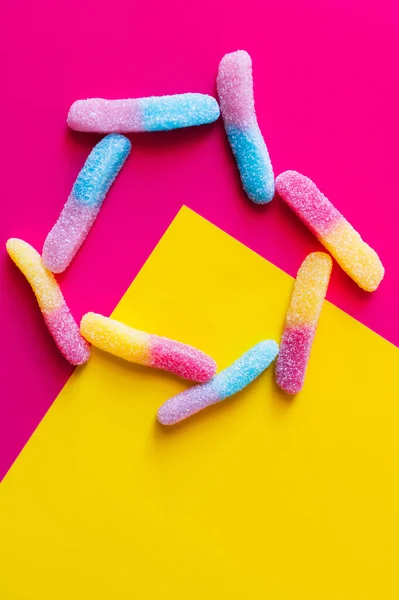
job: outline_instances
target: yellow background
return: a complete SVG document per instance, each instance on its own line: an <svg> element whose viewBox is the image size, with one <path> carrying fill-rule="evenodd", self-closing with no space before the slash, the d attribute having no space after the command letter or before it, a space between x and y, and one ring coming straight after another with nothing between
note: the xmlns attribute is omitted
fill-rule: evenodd
<svg viewBox="0 0 399 600"><path fill-rule="evenodd" d="M398 567L399 513L399 456L398 349L328 303L324 305L304 391L293 400L283 395L273 383L273 367L242 393L166 431L155 423L156 410L164 400L186 387L186 383L164 373L130 364L94 350L91 361L74 374L0 486L0 600L139 600L224 599L316 600L398 599L399 593ZM134 327L190 343L213 355L222 369L260 339L279 339L292 287L292 278L187 209L183 208L113 314Z"/></svg>

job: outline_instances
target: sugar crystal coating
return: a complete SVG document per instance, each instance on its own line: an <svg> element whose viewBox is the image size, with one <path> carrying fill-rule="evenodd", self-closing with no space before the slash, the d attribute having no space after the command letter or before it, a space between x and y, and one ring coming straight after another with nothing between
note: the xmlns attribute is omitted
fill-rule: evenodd
<svg viewBox="0 0 399 600"><path fill-rule="evenodd" d="M196 385L167 400L158 410L157 415L157 421L163 425L173 425L186 419L207 407L220 401L217 390L212 381Z"/></svg>
<svg viewBox="0 0 399 600"><path fill-rule="evenodd" d="M244 51L237 51L224 56L220 62L217 79L217 86L222 116L229 141L235 157L244 189L249 197L253 202L263 204L272 200L275 188L273 170L267 148L257 122L254 103L252 71L252 62L248 53Z"/></svg>
<svg viewBox="0 0 399 600"><path fill-rule="evenodd" d="M195 348L177 341L167 339L163 337L150 335L150 366L162 369L176 374L185 379L189 379L199 382L207 382L212 378L216 371L216 363L208 356Z"/></svg>
<svg viewBox="0 0 399 600"><path fill-rule="evenodd" d="M90 98L92 99L80 100L75 101L70 108L67 119L67 123L70 128L77 131L87 132L110 133L119 133L138 132L143 131L143 125L142 112L139 101L132 99L110 100L98 98Z"/></svg>
<svg viewBox="0 0 399 600"><path fill-rule="evenodd" d="M262 373L278 355L278 344L270 339L259 343L245 353L229 367L217 374L210 382L195 386L175 396L164 403L158 410L157 419L162 425L172 425L181 421L209 406L241 391Z"/></svg>
<svg viewBox="0 0 399 600"><path fill-rule="evenodd" d="M87 362L90 356L89 346L80 334L79 328L67 306L61 291L52 273L44 267L41 257L32 246L20 239L12 238L7 241L6 247L9 256L24 275L33 289L46 324L56 344L63 355L71 364L78 365Z"/></svg>
<svg viewBox="0 0 399 600"><path fill-rule="evenodd" d="M237 163L244 189L251 200L257 204L264 204L271 201L274 195L275 189L274 176L268 152L257 124L249 129L232 126L226 126L227 135Z"/></svg>
<svg viewBox="0 0 399 600"><path fill-rule="evenodd" d="M290 303L286 319L287 325L292 326L298 326L303 325L310 326L316 326L321 312L329 282L332 269L332 261L330 256L323 252L315 252L309 254L305 259L298 270Z"/></svg>
<svg viewBox="0 0 399 600"><path fill-rule="evenodd" d="M375 291L384 277L384 268L376 252L367 244L342 215L320 191L309 178L295 171L286 171L278 176L276 180L276 190L280 197L285 201L331 253L345 272L363 289L368 292Z"/></svg>
<svg viewBox="0 0 399 600"><path fill-rule="evenodd" d="M323 244L332 254L345 272L364 290L370 292L375 291L378 287L384 276L384 268L376 252L368 245L364 242L359 234L351 225L348 221L342 219L331 232L319 239Z"/></svg>
<svg viewBox="0 0 399 600"><path fill-rule="evenodd" d="M149 334L132 328L116 320L92 312L88 312L83 316L80 324L80 329L81 333L91 344L100 349L130 362L134 362L140 364L148 364L150 360L149 338Z"/></svg>
<svg viewBox="0 0 399 600"><path fill-rule="evenodd" d="M58 309L43 313L44 320L60 351L69 362L74 365L80 365L86 363L90 356L90 350L88 344L81 335L78 326L65 302Z"/></svg>
<svg viewBox="0 0 399 600"><path fill-rule="evenodd" d="M297 274L288 311L276 366L276 381L278 386L287 393L294 394L298 393L303 387L309 357L319 318L329 283L332 267L331 259L326 253L316 252L308 255L303 262Z"/></svg>
<svg viewBox="0 0 399 600"><path fill-rule="evenodd" d="M245 51L242 50L226 54L222 59L219 65L217 80L218 93L224 122L227 125L234 125L241 128L244 123L247 126L257 123L255 108L253 86L252 63L250 55Z"/></svg>
<svg viewBox="0 0 399 600"><path fill-rule="evenodd" d="M56 223L47 236L42 251L46 267L54 273L61 273L67 268L86 238L97 216L100 207L96 208L83 204L79 201L71 194L66 202Z"/></svg>
<svg viewBox="0 0 399 600"><path fill-rule="evenodd" d="M204 94L191 93L166 96L144 98L139 100L142 113L143 125L143 131L163 131L212 123L218 119L220 114L219 106L215 98Z"/></svg>
<svg viewBox="0 0 399 600"><path fill-rule="evenodd" d="M67 268L87 236L96 218L107 193L129 154L131 147L130 141L125 137L118 134L111 134L102 139L92 150L76 180L71 193L56 223L47 236L43 248L43 260L46 267L54 273L61 273Z"/></svg>
<svg viewBox="0 0 399 600"><path fill-rule="evenodd" d="M94 313L88 313L82 318L80 329L83 336L96 347L128 361L165 370L186 379L201 382L210 380L216 371L215 361L201 351L188 345L173 340L134 329L125 324L113 319Z"/></svg>
<svg viewBox="0 0 399 600"><path fill-rule="evenodd" d="M51 311L60 308L63 302L63 296L53 274L46 269L38 252L29 243L17 238L10 238L6 244L7 251L10 257L29 282L36 296L39 306L42 311Z"/></svg>
<svg viewBox="0 0 399 600"><path fill-rule="evenodd" d="M314 234L318 237L327 234L342 217L340 213L309 178L302 175L294 171L287 171L276 177L276 190L279 195L301 219Z"/></svg>
<svg viewBox="0 0 399 600"><path fill-rule="evenodd" d="M217 101L212 97L204 94L196 93L185 93L172 95L132 99L110 100L95 98L77 101L71 106L67 120L68 125L73 129L79 131L105 133L116 132L120 133L162 131L211 123L219 117L220 111Z"/></svg>
<svg viewBox="0 0 399 600"><path fill-rule="evenodd" d="M284 391L289 394L298 394L303 388L308 362L316 330L315 327L303 326L286 326L281 341L279 359L276 365L276 381L278 386Z"/></svg>

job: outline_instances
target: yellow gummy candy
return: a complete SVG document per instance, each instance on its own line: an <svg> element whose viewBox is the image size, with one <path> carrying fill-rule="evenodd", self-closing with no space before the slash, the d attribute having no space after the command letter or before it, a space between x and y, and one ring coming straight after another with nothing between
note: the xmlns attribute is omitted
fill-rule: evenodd
<svg viewBox="0 0 399 600"><path fill-rule="evenodd" d="M384 275L384 268L376 252L367 244L363 241L361 237L348 221L342 219L329 233L319 238L322 243L333 255L342 268L360 287L366 291L371 292L376 290Z"/></svg>
<svg viewBox="0 0 399 600"><path fill-rule="evenodd" d="M80 331L84 338L98 348L128 361L145 365L149 363L150 359L150 353L149 334L132 328L122 323L95 313L89 312L83 316L80 326Z"/></svg>
<svg viewBox="0 0 399 600"><path fill-rule="evenodd" d="M10 257L24 275L31 286L34 292L41 310L47 312L60 308L64 301L61 291L52 273L44 267L41 256L30 244L20 239L14 238L10 238L6 244L7 251Z"/></svg>
<svg viewBox="0 0 399 600"><path fill-rule="evenodd" d="M316 326L323 304L332 268L332 261L330 256L322 252L315 252L310 254L306 257L298 271L290 304L287 314L286 323L287 326Z"/></svg>

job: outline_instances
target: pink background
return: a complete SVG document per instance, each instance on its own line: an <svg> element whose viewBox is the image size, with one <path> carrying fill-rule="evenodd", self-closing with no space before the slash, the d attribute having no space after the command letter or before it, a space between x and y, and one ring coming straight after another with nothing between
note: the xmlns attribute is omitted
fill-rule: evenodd
<svg viewBox="0 0 399 600"><path fill-rule="evenodd" d="M16 0L3 9L3 29L1 41L2 107L1 165L3 173L1 199L1 245L11 236L22 237L40 250L46 234L55 221L92 146L100 137L68 131L65 122L68 108L75 99L89 97L120 98L191 91L215 94L215 74L222 54L243 47L253 57L257 114L277 173L294 168L311 177L379 253L388 272L379 290L371 296L361 291L336 267L328 296L330 300L395 344L399 344L398 305L399 209L397 179L399 124L398 38L399 6L396 0L381 0L377 5L367 0L260 0L248 2L207 0L197 3L119 0L109 3L91 0L40 1ZM178 211L184 203L292 275L308 251L318 249L318 243L279 200L266 207L254 207L243 194L220 120L212 126L159 134L132 135L133 151L108 197L87 242L68 271L60 279L67 301L78 319L87 310L110 313ZM2 368L0 395L0 478L4 475L71 373L46 331L32 294L3 249L0 257Z"/></svg>

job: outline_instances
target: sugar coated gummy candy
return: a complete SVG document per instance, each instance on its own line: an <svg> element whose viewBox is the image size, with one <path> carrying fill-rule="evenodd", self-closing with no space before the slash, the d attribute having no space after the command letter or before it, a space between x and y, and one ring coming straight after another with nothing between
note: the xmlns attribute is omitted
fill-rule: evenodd
<svg viewBox="0 0 399 600"><path fill-rule="evenodd" d="M259 343L246 352L230 366L213 377L211 381L188 389L168 400L158 409L157 420L164 425L173 425L191 416L209 406L225 399L239 392L253 381L268 367L278 354L278 344L270 339Z"/></svg>
<svg viewBox="0 0 399 600"><path fill-rule="evenodd" d="M222 116L227 136L235 157L244 189L248 196L254 203L263 204L271 201L274 195L275 187L273 170L267 148L258 124L255 112L251 58L246 51L237 51L225 55L220 62L217 79L217 88Z"/></svg>
<svg viewBox="0 0 399 600"><path fill-rule="evenodd" d="M276 180L276 189L279 195L292 209L316 236L325 247L334 257L343 270L365 291L371 292L376 290L384 276L384 268L376 252L363 241L361 237L344 217L322 193L310 179L295 171L286 171L278 176Z"/></svg>
<svg viewBox="0 0 399 600"><path fill-rule="evenodd" d="M67 268L86 238L99 212L104 199L111 186L129 154L131 147L130 141L123 135L113 134L105 137L94 147L78 176L71 193L56 223L48 234L44 243L42 255L45 266L54 273L61 273Z"/></svg>
<svg viewBox="0 0 399 600"><path fill-rule="evenodd" d="M220 111L217 101L211 96L197 93L180 94L154 97L113 100L94 98L75 101L70 109L67 120L68 126L76 131L106 133L115 132L122 133L163 131L211 123L218 119Z"/></svg>
<svg viewBox="0 0 399 600"><path fill-rule="evenodd" d="M168 371L183 378L199 382L209 381L216 371L215 361L201 351L186 344L163 337L146 333L132 328L125 324L113 319L91 312L83 316L80 327L82 335L91 343L98 348L131 362Z"/></svg>
<svg viewBox="0 0 399 600"><path fill-rule="evenodd" d="M12 238L7 241L6 247L8 254L16 265L25 276L34 291L45 322L59 349L68 362L74 365L84 364L90 358L90 351L89 346L80 333L78 325L71 314L60 289L52 273L45 268L41 258L37 251L25 241L16 238Z"/></svg>
<svg viewBox="0 0 399 600"><path fill-rule="evenodd" d="M278 358L276 366L276 382L281 389L291 394L295 394L302 390L312 345L331 274L332 262L330 256L322 252L316 252L308 255L299 269L295 282L290 304L288 310Z"/></svg>

